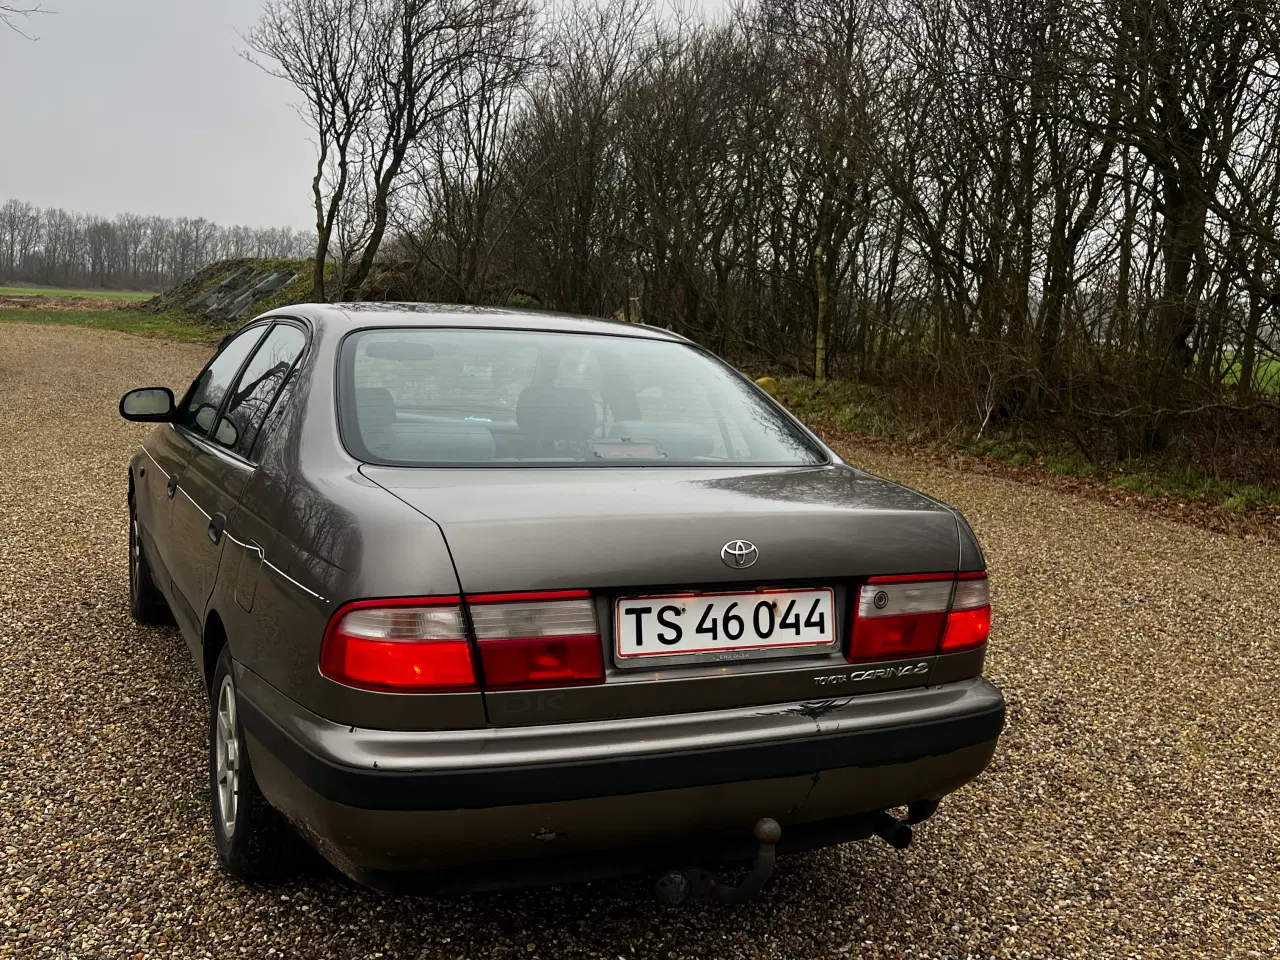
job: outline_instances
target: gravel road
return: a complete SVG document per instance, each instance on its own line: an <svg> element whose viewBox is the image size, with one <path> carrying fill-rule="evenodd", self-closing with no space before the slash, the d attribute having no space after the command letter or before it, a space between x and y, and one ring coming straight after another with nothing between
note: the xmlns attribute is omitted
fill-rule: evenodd
<svg viewBox="0 0 1280 960"><path fill-rule="evenodd" d="M948 801L905 853L872 841L785 860L767 895L742 908L660 909L637 881L447 899L392 898L354 888L327 872L278 891L248 890L218 872L206 819L205 706L184 646L174 629L139 629L127 617L125 463L145 429L119 421L116 400L128 386L187 383L208 349L70 328L2 324L0 328L0 840L0 956L59 957L605 958L834 957L1280 957L1280 718L1277 547L1223 537L1051 491L884 459L850 458L955 503L970 517L987 550L998 612L990 671L1010 698L1010 723L992 769Z"/></svg>

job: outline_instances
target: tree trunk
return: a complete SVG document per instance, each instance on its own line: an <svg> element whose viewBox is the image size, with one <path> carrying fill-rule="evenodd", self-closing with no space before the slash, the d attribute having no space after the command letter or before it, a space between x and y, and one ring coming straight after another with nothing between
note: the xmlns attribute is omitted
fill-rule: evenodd
<svg viewBox="0 0 1280 960"><path fill-rule="evenodd" d="M373 201L373 226L358 265L348 284L348 289L358 290L362 299L366 294L367 283L387 227L389 215L389 196L393 185L399 174L405 151L398 147L393 150L388 166L376 183Z"/></svg>
<svg viewBox="0 0 1280 960"><path fill-rule="evenodd" d="M1165 359L1179 374L1189 370L1195 357L1191 342L1197 322L1197 311L1191 276L1202 238L1207 209L1203 201L1191 196L1167 174L1166 179L1164 221L1160 244L1164 262L1163 298L1157 313L1159 344L1165 352Z"/></svg>
<svg viewBox="0 0 1280 960"><path fill-rule="evenodd" d="M1249 312L1246 328L1243 334L1237 379L1237 390L1243 397L1252 393L1256 353L1256 348L1263 312L1263 299L1255 285L1251 284L1249 294ZM1263 259L1260 249L1255 256L1255 276L1262 275Z"/></svg>
<svg viewBox="0 0 1280 960"><path fill-rule="evenodd" d="M310 296L311 301L315 303L326 303L325 278L325 273L327 250L330 238L327 230L322 229L318 232L314 259L312 289Z"/></svg>
<svg viewBox="0 0 1280 960"><path fill-rule="evenodd" d="M1122 164L1123 204L1122 221L1118 239L1119 244L1115 302L1112 312L1112 320L1107 338L1108 345L1112 345L1117 337L1126 336L1130 327L1130 304L1133 258L1133 237L1138 212L1130 184L1131 168L1130 155L1126 149Z"/></svg>
<svg viewBox="0 0 1280 960"><path fill-rule="evenodd" d="M825 383L827 367L827 342L828 280L825 259L825 244L819 240L814 253L814 266L817 297L817 306L815 336L815 349L814 380L818 383Z"/></svg>

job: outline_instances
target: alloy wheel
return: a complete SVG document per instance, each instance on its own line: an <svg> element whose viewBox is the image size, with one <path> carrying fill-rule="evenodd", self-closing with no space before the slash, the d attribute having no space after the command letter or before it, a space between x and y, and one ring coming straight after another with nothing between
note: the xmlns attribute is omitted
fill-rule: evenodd
<svg viewBox="0 0 1280 960"><path fill-rule="evenodd" d="M218 794L218 815L219 826L224 837L229 840L234 834L240 787L240 745L237 734L236 713L236 697L232 678L228 675L223 678L217 697L215 739L216 787Z"/></svg>
<svg viewBox="0 0 1280 960"><path fill-rule="evenodd" d="M141 550L140 539L138 535L136 518L131 509L130 514L129 549L129 577L131 598L136 600L140 579Z"/></svg>

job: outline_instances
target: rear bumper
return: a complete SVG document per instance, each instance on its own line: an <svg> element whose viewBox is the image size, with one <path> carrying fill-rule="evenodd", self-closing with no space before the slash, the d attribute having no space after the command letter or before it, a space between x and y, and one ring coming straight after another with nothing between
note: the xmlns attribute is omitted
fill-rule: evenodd
<svg viewBox="0 0 1280 960"><path fill-rule="evenodd" d="M349 807L374 811L426 811L472 809L590 799L753 780L805 776L830 769L878 767L947 754L996 739L1003 726L1004 708L1001 702L982 710L922 722L822 734L811 737L643 755L457 769L393 770L349 767L296 741L258 709L244 709L245 724L255 738L318 796Z"/></svg>
<svg viewBox="0 0 1280 960"><path fill-rule="evenodd" d="M241 710L253 767L264 792L339 868L368 883L380 872L550 858L563 861L608 850L623 873L623 851L673 842L726 851L750 835L750 827L760 816L772 816L784 825L784 847L817 846L868 835L869 825L859 815L910 802L938 799L977 776L989 762L1004 722L1004 700L997 688L979 678L934 688L671 717L476 731L406 733L338 727L307 713L247 671L240 671Z"/></svg>

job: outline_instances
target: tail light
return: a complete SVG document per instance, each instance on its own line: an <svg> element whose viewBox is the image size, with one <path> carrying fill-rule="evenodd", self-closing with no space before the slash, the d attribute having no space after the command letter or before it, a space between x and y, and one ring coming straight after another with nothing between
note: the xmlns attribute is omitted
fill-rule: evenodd
<svg viewBox="0 0 1280 960"><path fill-rule="evenodd" d="M979 647L986 643L990 634L991 610L988 581L986 573L961 574L957 583L940 649L942 653L958 652Z"/></svg>
<svg viewBox="0 0 1280 960"><path fill-rule="evenodd" d="M510 689L600 683L604 681L602 650L593 604L587 591L557 591L553 592L468 596L468 604L482 664L485 689Z"/></svg>
<svg viewBox="0 0 1280 960"><path fill-rule="evenodd" d="M873 577L860 590L849 655L850 661L887 660L935 654L942 636L954 581L951 575L933 578L907 578Z"/></svg>
<svg viewBox="0 0 1280 960"><path fill-rule="evenodd" d="M953 575L945 574L903 577L872 577L860 588L853 626L848 659L853 662L892 660L973 649L986 643L990 626L990 606L986 573Z"/></svg>
<svg viewBox="0 0 1280 960"><path fill-rule="evenodd" d="M396 692L435 692L477 690L476 678L459 598L455 597L408 598L353 602L340 608L330 622L321 648L320 673L336 682L365 689Z"/></svg>

